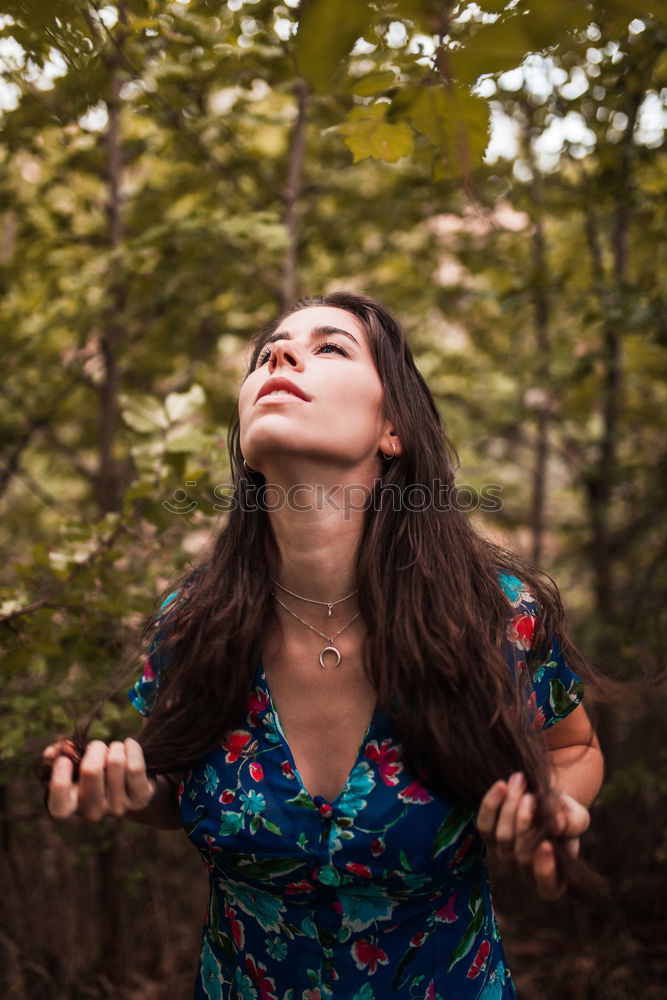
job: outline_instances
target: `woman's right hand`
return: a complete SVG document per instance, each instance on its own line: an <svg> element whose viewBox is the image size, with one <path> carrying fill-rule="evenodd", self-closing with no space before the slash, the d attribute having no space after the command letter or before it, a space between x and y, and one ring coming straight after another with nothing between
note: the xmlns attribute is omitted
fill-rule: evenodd
<svg viewBox="0 0 667 1000"><path fill-rule="evenodd" d="M79 764L78 781L74 781L74 763L68 752L72 745L66 740L51 744L43 753L44 760L52 765L48 789L47 808L53 819L63 819L76 815L91 821L98 821L107 816L117 817L145 809L153 799L157 786L156 780L148 777L142 747L136 740L129 738L123 742L115 741L108 745L98 739L89 743Z"/></svg>

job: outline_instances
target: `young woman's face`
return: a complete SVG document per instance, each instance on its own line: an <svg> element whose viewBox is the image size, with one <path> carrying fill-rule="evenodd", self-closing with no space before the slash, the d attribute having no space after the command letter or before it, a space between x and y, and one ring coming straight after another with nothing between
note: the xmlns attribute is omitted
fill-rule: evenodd
<svg viewBox="0 0 667 1000"><path fill-rule="evenodd" d="M383 390L363 328L354 315L341 308L315 305L295 312L283 320L261 350L256 366L243 384L239 397L240 439L241 449L249 466L270 476L273 461L283 466L289 456L317 463L324 461L341 468L363 467L366 472L374 469L379 457L380 440L389 425L383 415Z"/></svg>

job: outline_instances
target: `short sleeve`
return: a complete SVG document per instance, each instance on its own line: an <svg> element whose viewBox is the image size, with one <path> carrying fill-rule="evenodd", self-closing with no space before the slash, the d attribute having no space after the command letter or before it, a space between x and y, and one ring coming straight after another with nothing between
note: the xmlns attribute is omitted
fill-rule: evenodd
<svg viewBox="0 0 667 1000"><path fill-rule="evenodd" d="M531 670L528 704L536 729L546 730L573 711L582 701L584 694L583 682L569 667L563 654L560 641L556 635L543 635L539 604L517 577L501 573L498 580L512 607L506 630L506 649L509 662L520 670L527 669L527 656L537 648L541 651L535 668Z"/></svg>
<svg viewBox="0 0 667 1000"><path fill-rule="evenodd" d="M128 692L128 696L131 703L144 717L149 717L155 704L159 688L160 676L165 667L164 656L160 656L160 643L159 618L156 634L150 644L141 675ZM178 590L167 597L160 607L160 613L177 597Z"/></svg>

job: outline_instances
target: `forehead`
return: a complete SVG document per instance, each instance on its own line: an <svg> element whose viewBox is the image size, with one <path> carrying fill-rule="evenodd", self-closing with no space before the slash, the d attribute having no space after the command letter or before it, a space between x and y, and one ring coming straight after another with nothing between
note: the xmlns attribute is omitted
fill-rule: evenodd
<svg viewBox="0 0 667 1000"><path fill-rule="evenodd" d="M277 328L277 332L286 331L294 337L308 336L314 328L327 326L339 328L353 334L362 345L365 340L365 330L359 321L353 314L342 308L329 306L312 306L293 312L283 319Z"/></svg>

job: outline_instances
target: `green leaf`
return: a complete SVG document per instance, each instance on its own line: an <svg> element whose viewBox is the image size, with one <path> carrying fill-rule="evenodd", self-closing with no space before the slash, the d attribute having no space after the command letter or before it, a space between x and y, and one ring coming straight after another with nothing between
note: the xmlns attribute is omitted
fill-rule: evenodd
<svg viewBox="0 0 667 1000"><path fill-rule="evenodd" d="M407 109L406 116L414 127L428 138L441 152L450 172L465 172L478 166L482 159L488 141L488 107L485 101L460 89L447 90L444 86L437 85L418 88L414 99Z"/></svg>
<svg viewBox="0 0 667 1000"><path fill-rule="evenodd" d="M328 90L339 65L371 23L372 13L366 0L304 0L295 42L295 55L299 70L316 91L323 92Z"/></svg>
<svg viewBox="0 0 667 1000"><path fill-rule="evenodd" d="M387 121L386 116L388 105L384 103L378 103L365 107L354 108L339 127L339 131L344 135L346 144L352 152L355 164L367 157L393 162L410 153L412 148L412 134L410 128L403 122L394 124Z"/></svg>
<svg viewBox="0 0 667 1000"><path fill-rule="evenodd" d="M456 81L467 86L473 84L482 74L494 74L506 71L520 65L531 46L524 32L525 17L517 13L491 24L481 25L471 39L463 47L447 52L447 68Z"/></svg>
<svg viewBox="0 0 667 1000"><path fill-rule="evenodd" d="M356 81L352 88L352 93L361 97L370 97L383 92L397 83L396 75L390 70L384 71L377 71L367 74Z"/></svg>
<svg viewBox="0 0 667 1000"><path fill-rule="evenodd" d="M165 429L169 426L169 419L162 403L159 399L147 394L120 394L119 400L123 419L128 426L139 433L153 433L158 430Z"/></svg>
<svg viewBox="0 0 667 1000"><path fill-rule="evenodd" d="M188 420L200 412L205 400L205 394L203 388L195 383L188 391L180 393L174 392L168 394L165 400L164 407L168 418L171 422Z"/></svg>

